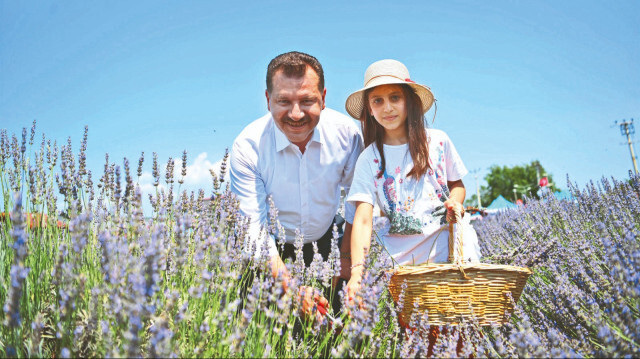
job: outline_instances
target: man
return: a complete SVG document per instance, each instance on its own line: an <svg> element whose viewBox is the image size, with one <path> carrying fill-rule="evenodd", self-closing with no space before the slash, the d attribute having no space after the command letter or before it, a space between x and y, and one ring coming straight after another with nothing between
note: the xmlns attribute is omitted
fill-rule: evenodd
<svg viewBox="0 0 640 359"><path fill-rule="evenodd" d="M299 52L290 52L275 57L268 66L265 92L269 113L248 125L235 140L231 153L230 170L231 188L239 200L241 213L250 218L249 241L248 248L255 247L257 256L266 239L272 274L276 278L280 275L286 287L289 275L282 259L295 258L293 245L297 229L304 239L303 251L306 265L310 263L313 255L312 242L316 242L320 253L324 259L328 258L334 220L339 204L341 187L348 191L357 159L363 148L363 142L355 124L350 118L330 109L325 109L325 93L323 68L315 57ZM261 230L267 226L269 215L269 196L278 210L278 219L285 229L284 250L279 254L273 234L261 235ZM344 208L347 221L341 251L343 278L348 278L350 245L349 240L354 209L351 204ZM306 310L308 300L302 303Z"/></svg>

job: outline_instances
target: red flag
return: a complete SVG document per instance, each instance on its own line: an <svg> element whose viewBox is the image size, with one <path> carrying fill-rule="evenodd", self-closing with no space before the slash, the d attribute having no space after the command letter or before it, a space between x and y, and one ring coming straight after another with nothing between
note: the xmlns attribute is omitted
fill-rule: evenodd
<svg viewBox="0 0 640 359"><path fill-rule="evenodd" d="M548 181L547 177L542 177L544 178L541 178L539 183L540 187L543 187L548 185Z"/></svg>

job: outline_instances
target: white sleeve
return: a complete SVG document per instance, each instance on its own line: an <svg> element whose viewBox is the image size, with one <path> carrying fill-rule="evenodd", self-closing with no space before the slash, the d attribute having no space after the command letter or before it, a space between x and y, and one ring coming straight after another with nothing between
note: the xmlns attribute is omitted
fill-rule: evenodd
<svg viewBox="0 0 640 359"><path fill-rule="evenodd" d="M360 134L356 129L351 138L351 145L350 147L352 150L344 169L341 184L347 194L350 192L350 188L353 180L357 161L364 147L362 138ZM348 223L352 223L355 215L355 207L354 203L345 200L345 219Z"/></svg>
<svg viewBox="0 0 640 359"><path fill-rule="evenodd" d="M230 179L231 189L238 199L241 214L249 218L249 237L245 244L244 250L248 252L255 246L255 250L254 257L259 258L261 249L265 240L268 240L267 246L270 257L279 256L274 237L262 229L267 227L269 207L268 209L267 195L263 181L257 168L257 163L258 155L255 149L249 144L235 141L230 156Z"/></svg>
<svg viewBox="0 0 640 359"><path fill-rule="evenodd" d="M374 205L376 198L376 188L374 182L375 178L375 174L370 164L370 157L363 153L359 158L356 164L353 181L348 195L346 201L356 204L353 202L365 202Z"/></svg>
<svg viewBox="0 0 640 359"><path fill-rule="evenodd" d="M449 135L443 133L444 137L444 144L445 161L447 181L456 181L462 179L469 172L463 163L453 143L448 136Z"/></svg>

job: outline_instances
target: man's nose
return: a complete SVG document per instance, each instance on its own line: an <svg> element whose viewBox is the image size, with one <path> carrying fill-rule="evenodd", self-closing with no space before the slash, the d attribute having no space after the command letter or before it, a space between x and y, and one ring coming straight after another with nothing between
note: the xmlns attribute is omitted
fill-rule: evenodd
<svg viewBox="0 0 640 359"><path fill-rule="evenodd" d="M291 119L295 120L293 121L298 121L302 119L304 117L304 113L301 109L299 105L300 104L294 103L290 114Z"/></svg>

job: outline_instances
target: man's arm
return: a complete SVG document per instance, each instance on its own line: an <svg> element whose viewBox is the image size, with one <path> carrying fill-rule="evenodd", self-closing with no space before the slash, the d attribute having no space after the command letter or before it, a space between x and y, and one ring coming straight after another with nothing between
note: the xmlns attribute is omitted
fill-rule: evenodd
<svg viewBox="0 0 640 359"><path fill-rule="evenodd" d="M285 281L289 274L277 251L275 240L271 234L261 235L261 231L267 223L268 215L267 195L265 185L257 168L257 150L245 142L235 142L233 145L230 157L230 175L231 189L238 199L241 213L250 219L248 237L243 250L248 251L255 247L254 257L260 257L263 240L268 241L267 246L272 272L275 278L280 273Z"/></svg>
<svg viewBox="0 0 640 359"><path fill-rule="evenodd" d="M284 263L279 255L271 256L270 262L271 270L273 278L276 279L279 277L282 279L283 290L286 291L288 287L288 283L290 278L290 275Z"/></svg>

